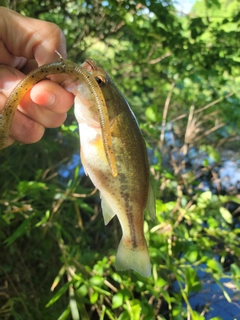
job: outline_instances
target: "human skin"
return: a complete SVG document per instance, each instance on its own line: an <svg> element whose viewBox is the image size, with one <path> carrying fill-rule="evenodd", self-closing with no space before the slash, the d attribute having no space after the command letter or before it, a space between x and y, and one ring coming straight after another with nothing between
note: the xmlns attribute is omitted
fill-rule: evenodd
<svg viewBox="0 0 240 320"><path fill-rule="evenodd" d="M47 22L23 16L7 8L0 7L0 111L2 110L7 99L10 94L19 81L30 71L38 66L57 60L58 57L55 51L59 52L65 60L66 58L66 48L64 35L61 30L57 25ZM7 144L6 146L10 145L16 140L22 143L33 143L39 141L42 137L46 128L54 128L59 126L66 120L66 113L72 105L74 97L71 93L62 88L57 82L61 82L61 77L54 77L54 82L50 80L44 80L35 85L23 98L14 116Z"/></svg>

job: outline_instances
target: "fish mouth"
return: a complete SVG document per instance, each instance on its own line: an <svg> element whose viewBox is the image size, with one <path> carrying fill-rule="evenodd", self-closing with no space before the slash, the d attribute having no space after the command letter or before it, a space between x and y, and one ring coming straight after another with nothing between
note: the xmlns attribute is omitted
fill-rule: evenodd
<svg viewBox="0 0 240 320"><path fill-rule="evenodd" d="M93 60L91 59L87 59L81 66L87 70L89 72L94 71L92 70L97 70L97 68Z"/></svg>

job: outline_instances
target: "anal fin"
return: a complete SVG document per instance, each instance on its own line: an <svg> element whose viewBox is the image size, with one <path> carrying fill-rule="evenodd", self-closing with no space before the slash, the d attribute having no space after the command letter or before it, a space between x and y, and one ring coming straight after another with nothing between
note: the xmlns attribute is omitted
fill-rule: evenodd
<svg viewBox="0 0 240 320"><path fill-rule="evenodd" d="M107 197L102 196L102 193L101 196L101 204L103 216L105 225L107 225L111 219L115 216L115 212L113 211L106 198Z"/></svg>

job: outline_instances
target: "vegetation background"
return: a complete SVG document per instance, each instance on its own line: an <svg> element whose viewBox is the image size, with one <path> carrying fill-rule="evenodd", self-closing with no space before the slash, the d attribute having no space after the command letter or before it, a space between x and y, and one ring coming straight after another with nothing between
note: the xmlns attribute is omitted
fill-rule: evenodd
<svg viewBox="0 0 240 320"><path fill-rule="evenodd" d="M9 7L25 15L53 22L62 28L66 36L69 59L80 64L89 56L107 70L132 107L138 119L148 147L152 178L157 201L157 217L153 222L146 215L145 232L149 243L153 274L148 280L131 271L117 273L114 267L115 253L122 233L116 218L105 228L102 218L99 197L89 179L84 176L79 158L79 139L76 121L71 111L65 124L59 129L47 131L41 142L31 145L13 145L0 153L0 319L9 320L117 319L121 320L158 319L226 319L221 308L212 316L215 307L212 303L214 291L204 303L197 296L214 283L222 292L222 302L229 304L229 310L239 304L240 276L240 209L239 181L224 189L220 168L231 155L232 162L238 163L240 116L240 4L238 0L197 0L189 14L180 13L170 0L127 1L123 0L61 0L5 1ZM229 314L229 319L237 319L240 313L233 316Z"/></svg>

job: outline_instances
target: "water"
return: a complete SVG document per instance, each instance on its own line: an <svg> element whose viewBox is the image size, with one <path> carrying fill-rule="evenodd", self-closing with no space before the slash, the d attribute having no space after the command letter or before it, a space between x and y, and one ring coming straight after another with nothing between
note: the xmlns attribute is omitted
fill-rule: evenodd
<svg viewBox="0 0 240 320"><path fill-rule="evenodd" d="M220 317L224 320L229 320L240 319L240 299L239 292L233 282L226 279L219 279L225 290L233 302L228 302L221 289L214 281L209 273L202 272L198 275L201 279L202 285L202 290L196 294L192 294L189 298L189 301L192 308L200 312L207 306L205 317L206 320L209 320L215 317Z"/></svg>

